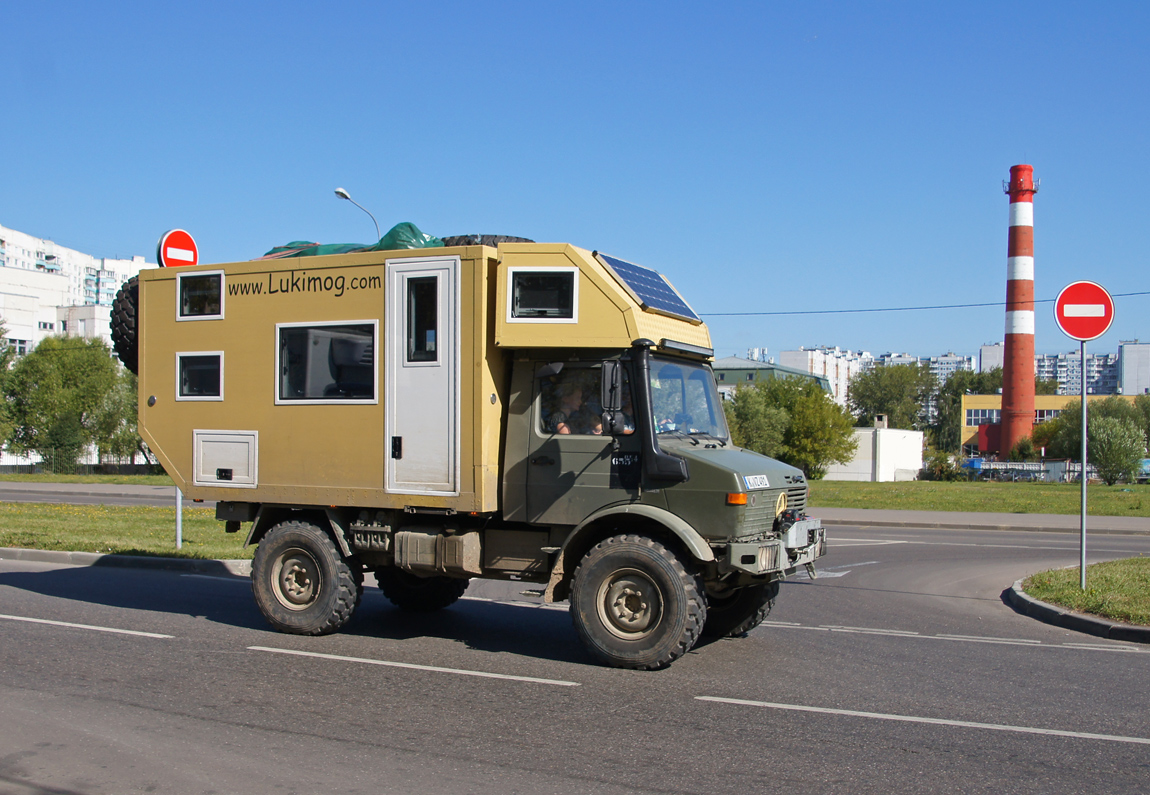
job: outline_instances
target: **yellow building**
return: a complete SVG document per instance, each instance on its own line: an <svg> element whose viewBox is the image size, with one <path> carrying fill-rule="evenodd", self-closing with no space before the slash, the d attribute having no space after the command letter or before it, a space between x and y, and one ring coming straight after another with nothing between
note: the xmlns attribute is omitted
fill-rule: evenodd
<svg viewBox="0 0 1150 795"><path fill-rule="evenodd" d="M997 452L1001 415L1002 394L989 395L963 395L961 401L963 420L961 436L963 453L987 452ZM1035 425L1057 418L1068 402L1079 400L1078 395L1035 395ZM1088 403L1114 396L1110 395L1087 395ZM1133 402L1134 396L1120 395L1116 397Z"/></svg>

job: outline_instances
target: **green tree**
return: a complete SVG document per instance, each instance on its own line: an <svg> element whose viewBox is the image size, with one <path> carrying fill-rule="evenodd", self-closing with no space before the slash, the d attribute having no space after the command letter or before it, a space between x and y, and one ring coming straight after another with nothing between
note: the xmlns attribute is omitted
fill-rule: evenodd
<svg viewBox="0 0 1150 795"><path fill-rule="evenodd" d="M93 429L93 439L97 446L101 458L108 456L123 458L131 456L140 450L140 440L137 430L137 393L138 387L137 376L124 368L119 368L113 388L107 394L94 420Z"/></svg>
<svg viewBox="0 0 1150 795"><path fill-rule="evenodd" d="M1020 462L1028 462L1037 460L1038 456L1034 442L1031 437L1024 437L1016 443L1007 456L1007 461Z"/></svg>
<svg viewBox="0 0 1150 795"><path fill-rule="evenodd" d="M1146 436L1134 420L1109 416L1089 416L1088 421L1088 459L1095 467L1099 475L1109 486L1120 480L1133 481L1141 466L1141 461L1146 448Z"/></svg>
<svg viewBox="0 0 1150 795"><path fill-rule="evenodd" d="M95 440L97 422L103 410L108 393L114 388L117 376L117 366L103 340L60 337L47 337L33 350L17 361L11 372L5 391L12 424L9 442L15 452L35 451L43 457L52 457L56 445L63 445L65 450L71 450L77 438L81 448Z"/></svg>
<svg viewBox="0 0 1150 795"><path fill-rule="evenodd" d="M765 406L783 410L789 419L777 451L777 458L801 469L811 479L822 478L832 463L849 463L857 446L851 414L836 404L816 382L807 378L789 377L758 382L753 387L763 393Z"/></svg>
<svg viewBox="0 0 1150 795"><path fill-rule="evenodd" d="M1150 438L1150 394L1137 395L1133 401L1134 405L1139 411L1142 416L1141 427L1149 440Z"/></svg>
<svg viewBox="0 0 1150 795"><path fill-rule="evenodd" d="M920 429L923 425L925 402L937 388L937 383L928 366L923 364L901 364L875 367L854 377L850 382L848 402L860 426L871 426L877 414L885 414L888 418L888 427L906 429Z"/></svg>
<svg viewBox="0 0 1150 795"><path fill-rule="evenodd" d="M781 407L768 404L766 392L754 384L740 384L731 399L723 403L733 442L737 445L771 457L779 456L790 421L789 413Z"/></svg>
<svg viewBox="0 0 1150 795"><path fill-rule="evenodd" d="M960 452L962 427L964 423L962 408L962 397L966 394L995 394L1002 386L1002 371L999 367L985 372L961 371L954 372L939 389L936 399L936 417L931 429L935 446L944 451L955 453Z"/></svg>
<svg viewBox="0 0 1150 795"><path fill-rule="evenodd" d="M10 371L15 357L15 348L9 342L7 338L7 329L2 319L0 319L0 446L7 440L12 431L11 415L8 405L8 401L2 398L6 393L7 385L11 375Z"/></svg>
<svg viewBox="0 0 1150 795"><path fill-rule="evenodd" d="M1050 440L1047 446L1047 457L1081 460L1081 399L1071 399L1063 406L1060 416L1043 424L1051 424L1052 428L1043 432L1049 434ZM1092 422L1095 417L1107 417L1126 421L1141 429L1143 421L1143 414L1135 404L1117 396L1110 396L1101 400L1090 401L1088 405L1088 422Z"/></svg>

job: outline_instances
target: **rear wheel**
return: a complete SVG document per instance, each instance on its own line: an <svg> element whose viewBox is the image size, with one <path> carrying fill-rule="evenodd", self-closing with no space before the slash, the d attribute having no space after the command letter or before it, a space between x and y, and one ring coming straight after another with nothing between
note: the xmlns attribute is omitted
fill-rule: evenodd
<svg viewBox="0 0 1150 795"><path fill-rule="evenodd" d="M305 635L323 635L335 632L351 618L362 594L362 572L349 566L329 535L315 525L301 521L287 521L276 525L258 545L252 564L252 588L258 607L271 625L281 632Z"/></svg>
<svg viewBox="0 0 1150 795"><path fill-rule="evenodd" d="M574 575L571 592L571 613L578 633L590 651L602 661L612 666L651 670L665 667L691 649L697 640L705 617L704 604L699 580L676 554L655 540L640 535L622 535L608 538L593 548L582 560Z"/></svg>
<svg viewBox="0 0 1150 795"><path fill-rule="evenodd" d="M707 593L708 603L706 621L702 634L707 637L718 638L733 636L738 637L743 636L756 627L767 617L779 590L779 583L778 581L736 588L723 588L708 586Z"/></svg>
<svg viewBox="0 0 1150 795"><path fill-rule="evenodd" d="M392 566L375 569L377 583L387 599L394 605L404 610L419 612L433 612L447 607L455 603L467 589L470 580L440 576L422 577Z"/></svg>

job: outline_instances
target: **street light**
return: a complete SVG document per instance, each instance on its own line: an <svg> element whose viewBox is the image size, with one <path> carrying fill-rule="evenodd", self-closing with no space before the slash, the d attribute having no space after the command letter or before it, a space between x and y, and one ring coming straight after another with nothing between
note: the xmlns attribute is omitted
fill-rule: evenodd
<svg viewBox="0 0 1150 795"><path fill-rule="evenodd" d="M338 198L350 201L353 204L369 215L375 225L376 231L376 239L377 241L382 238L378 223L373 215L368 210L351 198L348 192L344 188L340 187L335 190L335 194Z"/></svg>

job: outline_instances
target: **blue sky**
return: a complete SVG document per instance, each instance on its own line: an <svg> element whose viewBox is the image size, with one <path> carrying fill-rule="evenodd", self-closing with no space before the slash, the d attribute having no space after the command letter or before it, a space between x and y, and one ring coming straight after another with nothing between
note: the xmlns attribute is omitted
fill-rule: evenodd
<svg viewBox="0 0 1150 795"><path fill-rule="evenodd" d="M375 230L367 216L332 193L342 185L387 228L406 219L430 234L509 234L597 249L661 270L709 323L718 356L819 345L884 352L977 354L979 345L1003 339L1003 307L853 314L803 314L818 311L1004 302L1008 200L1000 188L1012 164L1031 163L1043 184L1035 202L1036 298L1053 299L1064 284L1088 277L1118 294L1150 291L1146 213L1150 142L1150 4L968 3L415 3L62 3L0 3L7 52L0 73L7 111L0 129L0 224L98 256L154 255L160 233L177 226L193 232L205 263L249 259L290 240L370 242ZM1116 323L1089 351L1116 351L1119 340L1150 339L1150 295L1116 297ZM1037 351L1077 350L1053 323L1051 303L1037 305ZM782 311L800 314L728 317L718 313Z"/></svg>

